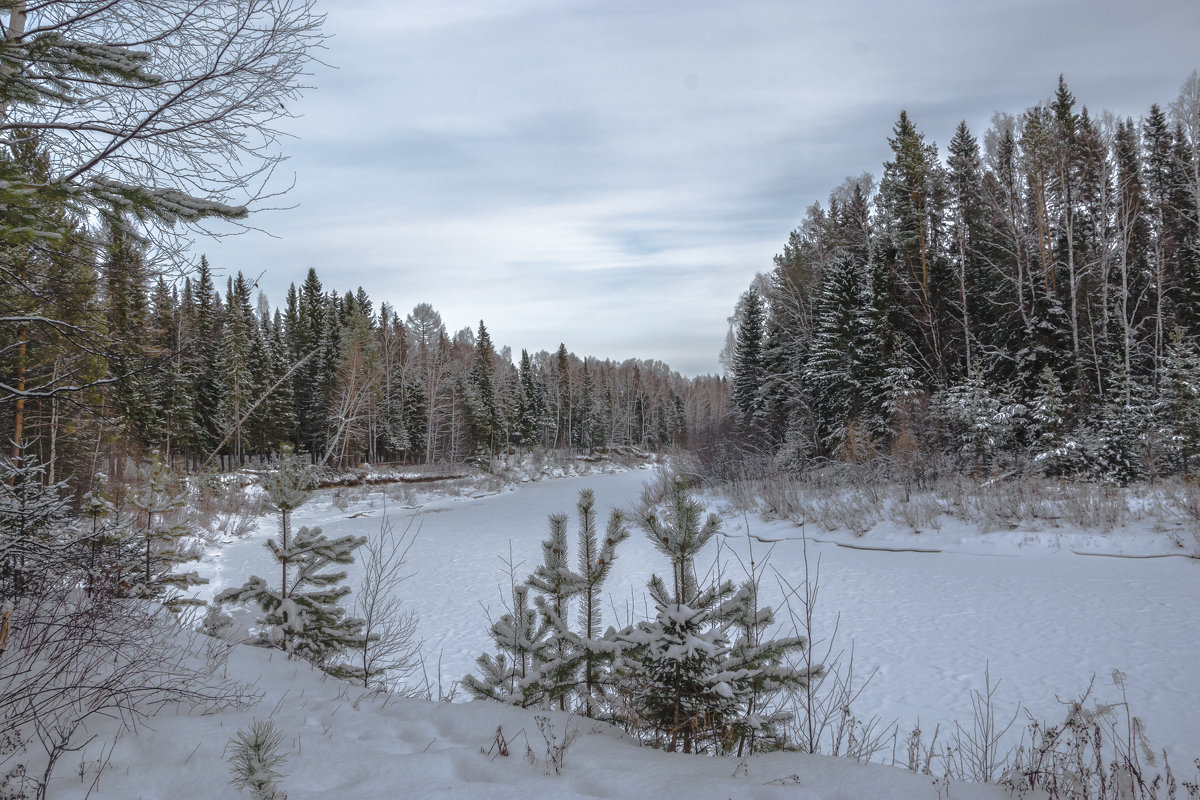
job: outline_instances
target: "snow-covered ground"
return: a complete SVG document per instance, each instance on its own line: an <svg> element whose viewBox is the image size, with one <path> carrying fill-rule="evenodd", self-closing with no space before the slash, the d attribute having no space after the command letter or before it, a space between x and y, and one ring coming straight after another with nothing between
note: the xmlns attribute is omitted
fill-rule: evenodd
<svg viewBox="0 0 1200 800"><path fill-rule="evenodd" d="M270 718L284 735L280 751L288 758L280 785L291 800L380 800L445 797L509 800L655 797L691 800L750 798L757 800L859 800L865 798L936 800L946 796L930 778L885 765L862 766L846 759L776 753L744 760L676 755L640 746L612 727L559 712L536 713L488 702L451 705L372 694L326 677L305 664L285 660L280 653L244 646L231 657L226 673L232 678L255 683L263 695L254 707L205 716L164 713L118 741L90 796L94 800L206 800L241 796L228 784L229 739L256 719ZM100 751L99 744L65 758L48 793L53 798L83 798L92 785ZM954 785L954 800L1003 800L1009 794L996 786ZM564 752L561 773L556 775L547 757L547 741L560 745L567 730L578 737ZM538 716L548 721L547 739L538 728ZM500 738L508 754L500 754Z"/></svg>
<svg viewBox="0 0 1200 800"><path fill-rule="evenodd" d="M1178 549L1149 523L1102 534L1065 528L993 533L947 519L921 535L885 525L861 538L844 531L807 530L785 521L729 513L722 545L707 552L729 578L740 578L750 549L793 585L803 581L805 534L811 567L820 559L819 627L829 632L840 615L839 642L855 646L856 673L880 669L853 711L899 723L900 742L917 721L926 733L971 721L971 691L984 689L984 669L1001 682L996 698L1002 714L1020 704L1038 719L1061 722L1064 702L1082 693L1095 673L1099 700L1121 699L1110 678L1115 668L1125 673L1130 709L1144 720L1151 744L1168 750L1174 765L1188 765L1200 751L1200 677L1200 563L1186 557L1119 558L1078 555L1074 551L1167 556ZM150 721L156 733L123 739L94 797L172 796L180 800L226 795L223 743L253 717L274 716L294 754L285 784L292 798L428 796L444 792L473 797L561 796L766 797L939 797L930 779L889 767L857 768L849 762L775 753L739 768L735 760L686 758L638 748L587 720L575 720L583 735L568 752L564 776L544 776L542 767L522 762L526 738L540 755L546 748L530 713L479 703L452 706L376 697L356 703L361 693L263 650L240 648L231 675L259 680L266 695L258 707L211 718L169 717ZM411 522L421 530L409 557L416 574L403 586L405 601L419 614L426 658L447 684L472 670L477 655L490 647L487 616L502 613L510 557L520 581L535 567L550 512L572 512L580 489L594 489L601 514L634 504L650 471L635 470L535 482L452 497L410 493L398 498L385 488L322 490L294 515L296 525L320 525L329 535L369 534L387 517L398 532ZM645 580L663 566L650 543L638 532L620 548L608 586L613 596L606 625L645 613ZM274 523L266 517L255 534L214 551L199 566L209 597L255 573L271 578L270 561L262 542L274 533ZM511 743L512 758L486 755L499 725ZM1004 797L989 787L954 787L953 797ZM769 569L766 602L776 600L778 583ZM551 715L561 732L566 718Z"/></svg>

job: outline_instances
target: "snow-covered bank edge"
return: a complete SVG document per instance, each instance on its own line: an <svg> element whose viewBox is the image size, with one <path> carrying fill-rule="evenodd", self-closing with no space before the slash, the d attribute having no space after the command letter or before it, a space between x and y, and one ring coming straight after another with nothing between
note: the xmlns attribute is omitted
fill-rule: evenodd
<svg viewBox="0 0 1200 800"><path fill-rule="evenodd" d="M185 800L237 795L228 787L230 740L256 720L269 719L282 734L279 787L293 800L323 797L370 800L386 797L427 797L444 794L470 798L589 797L738 798L798 798L887 797L902 800L931 800L945 796L945 781L882 765L860 765L848 759L792 753L770 753L742 759L679 755L644 747L611 725L556 711L532 711L490 702L438 703L365 691L270 650L241 646L233 648L223 668L224 678L258 688L262 695L253 703L204 714L173 706L114 739L118 723L102 720L87 731L97 738L60 765L49 785L49 797L107 800L168 797ZM955 784L952 797L968 800L996 800L1009 795L997 786Z"/></svg>

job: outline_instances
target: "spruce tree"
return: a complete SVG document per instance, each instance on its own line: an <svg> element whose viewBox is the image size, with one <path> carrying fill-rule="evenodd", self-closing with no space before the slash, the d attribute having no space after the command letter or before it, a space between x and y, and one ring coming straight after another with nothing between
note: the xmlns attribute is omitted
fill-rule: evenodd
<svg viewBox="0 0 1200 800"><path fill-rule="evenodd" d="M764 346L764 317L762 299L752 287L739 300L736 326L735 345L731 368L731 399L739 428L749 435L762 422L761 417L765 410L762 391L766 376Z"/></svg>
<svg viewBox="0 0 1200 800"><path fill-rule="evenodd" d="M159 439L157 428L160 416L153 404L154 396L151 379L147 330L149 317L146 293L146 275L142 253L131 233L115 223L109 226L104 267L108 329L114 343L108 357L110 373L116 378L112 391L114 403L131 440L148 445Z"/></svg>
<svg viewBox="0 0 1200 800"><path fill-rule="evenodd" d="M886 163L880 183L878 204L886 239L885 256L890 263L894 282L890 294L891 328L908 340L919 357L917 361L928 372L920 377L923 383L944 383L946 370L942 321L946 300L953 295L953 289L948 290L941 249L940 233L945 213L944 177L935 146L928 144L903 110L889 140L894 159Z"/></svg>
<svg viewBox="0 0 1200 800"><path fill-rule="evenodd" d="M47 466L39 460L28 439L16 447L14 456L0 455L0 606L24 594L32 578L43 573L51 573L60 565L64 546L70 539L66 482L47 483Z"/></svg>
<svg viewBox="0 0 1200 800"><path fill-rule="evenodd" d="M982 194L982 163L977 140L972 135L965 121L961 121L948 147L948 169L949 209L953 227L953 247L957 284L957 291L954 306L961 326L961 335L956 337L957 344L954 355L956 362L952 371L955 376L965 374L974 356L975 338L974 329L979 323L975 309L983 304L977 294L982 288L981 282L983 267L978 251L982 235L982 217L985 200Z"/></svg>
<svg viewBox="0 0 1200 800"><path fill-rule="evenodd" d="M193 378L191 393L194 402L197 448L202 460L212 455L223 437L220 413L222 397L220 340L222 328L222 311L215 290L209 265L206 258L201 256L197 277L193 285L194 313L194 328L187 371Z"/></svg>
<svg viewBox="0 0 1200 800"><path fill-rule="evenodd" d="M261 342L255 342L252 337L256 327L249 304L248 289L240 272L235 280L229 280L226 298L226 319L221 333L218 361L220 370L221 400L218 411L220 431L234 433L228 444L232 467L236 468L241 466L250 438L247 434L245 415L257 398L251 370L251 359L254 353L262 353Z"/></svg>
<svg viewBox="0 0 1200 800"><path fill-rule="evenodd" d="M1156 414L1161 434L1174 458L1177 466L1185 477L1191 474L1190 463L1200 447L1200 355L1194 343L1177 326L1172 332L1162 370Z"/></svg>
<svg viewBox="0 0 1200 800"><path fill-rule="evenodd" d="M1068 411L1062 387L1055 373L1049 366L1044 366L1040 375L1037 389L1030 405L1029 416L1032 426L1034 461L1047 476L1053 477L1074 475L1079 468L1083 455L1081 445L1068 431Z"/></svg>
<svg viewBox="0 0 1200 800"><path fill-rule="evenodd" d="M136 535L142 540L140 569L131 588L134 597L162 597L170 588L183 589L205 583L195 572L183 573L173 572L176 566L200 557L182 549L182 539L190 533L189 528L179 517L178 513L186 503L187 489L155 450L151 455L150 461L139 470L137 483L129 490L128 503L137 510ZM184 602L179 596L167 598L172 605Z"/></svg>

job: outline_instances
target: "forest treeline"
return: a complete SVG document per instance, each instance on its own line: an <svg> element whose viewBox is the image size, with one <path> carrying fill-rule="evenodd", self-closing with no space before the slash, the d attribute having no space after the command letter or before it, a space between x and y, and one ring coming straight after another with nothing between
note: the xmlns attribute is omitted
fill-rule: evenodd
<svg viewBox="0 0 1200 800"><path fill-rule="evenodd" d="M721 377L685 378L658 361L581 359L561 344L555 352L522 353L515 361L507 347L496 349L484 323L450 334L436 309L422 302L404 317L385 302L376 305L362 288L342 294L325 288L314 269L275 309L242 273L227 278L222 292L206 259L201 258L195 272L172 284L148 263L142 246L114 227L93 242L81 231L68 253L41 247L24 264L25 285L0 292L6 303L28 302L46 322L24 320L17 347L9 346L2 355L4 374L24 391L19 404L6 403L6 438L25 443L42 463L57 464L58 475L87 475L99 469L120 471L123 457L141 458L153 450L179 468L229 468L276 453L285 442L322 464L457 462L517 448L569 448L586 452L614 444L653 449L688 446L691 432L716 426L726 413L727 386Z"/></svg>
<svg viewBox="0 0 1200 800"><path fill-rule="evenodd" d="M792 232L770 275L759 275L738 303L724 360L731 373L732 406L745 451L781 466L824 461L886 461L909 468L949 455L958 467L980 473L1032 466L1050 475L1087 476L1120 483L1188 468L1200 444L1200 216L1200 76L1193 73L1167 108L1153 104L1140 120L1089 113L1061 77L1052 98L1017 114L997 113L981 141L963 121L953 133L944 155L903 111L888 140L892 153L877 184L869 174L847 179Z"/></svg>

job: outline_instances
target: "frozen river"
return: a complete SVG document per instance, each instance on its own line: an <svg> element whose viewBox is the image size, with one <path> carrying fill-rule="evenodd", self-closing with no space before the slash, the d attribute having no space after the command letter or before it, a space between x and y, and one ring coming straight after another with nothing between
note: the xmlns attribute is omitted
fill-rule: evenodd
<svg viewBox="0 0 1200 800"><path fill-rule="evenodd" d="M997 698L1003 710L1020 702L1040 719L1060 723L1065 710L1058 704L1082 693L1094 673L1101 700L1121 699L1110 678L1115 668L1126 674L1131 710L1145 720L1151 743L1186 765L1200 748L1200 564L1184 558L1124 559L1085 557L1039 548L1008 556L955 553L870 552L809 541L810 564L821 561L818 621L828 632L840 613L839 642L847 649L853 640L858 675L878 665L879 671L854 710L859 717L878 715L886 722L899 719L901 739L919 719L924 732L971 721L971 690L983 690L985 665L1001 683ZM412 521L421 530L409 559L415 574L402 586L403 598L417 613L431 676L440 658L443 681L453 681L472 670L478 653L490 648L487 617L501 614L509 580L505 561L512 557L520 581L539 563L548 513L570 512L574 548L574 505L581 488L595 491L602 527L610 508L633 505L651 472L635 471L525 483L514 491L471 497L435 499L416 509L387 506L391 523L398 532ZM644 611L646 579L665 565L640 530L621 546L607 587L613 596L604 624L623 624L631 606ZM295 525L320 525L330 536L376 532L386 508L383 493L368 493L341 510L325 490L296 512ZM201 574L211 579L206 596L240 583L253 573L273 578L263 540L275 532L269 517L254 535L228 545L201 563ZM792 583L803 582L801 530L790 523L749 519L755 536L779 539L769 563ZM721 561L728 578L743 577L733 550L746 560L744 521L740 516L727 518ZM774 576L765 581L765 601L778 598ZM701 573L718 554L713 546L698 560ZM755 544L755 556L761 560L767 546Z"/></svg>

